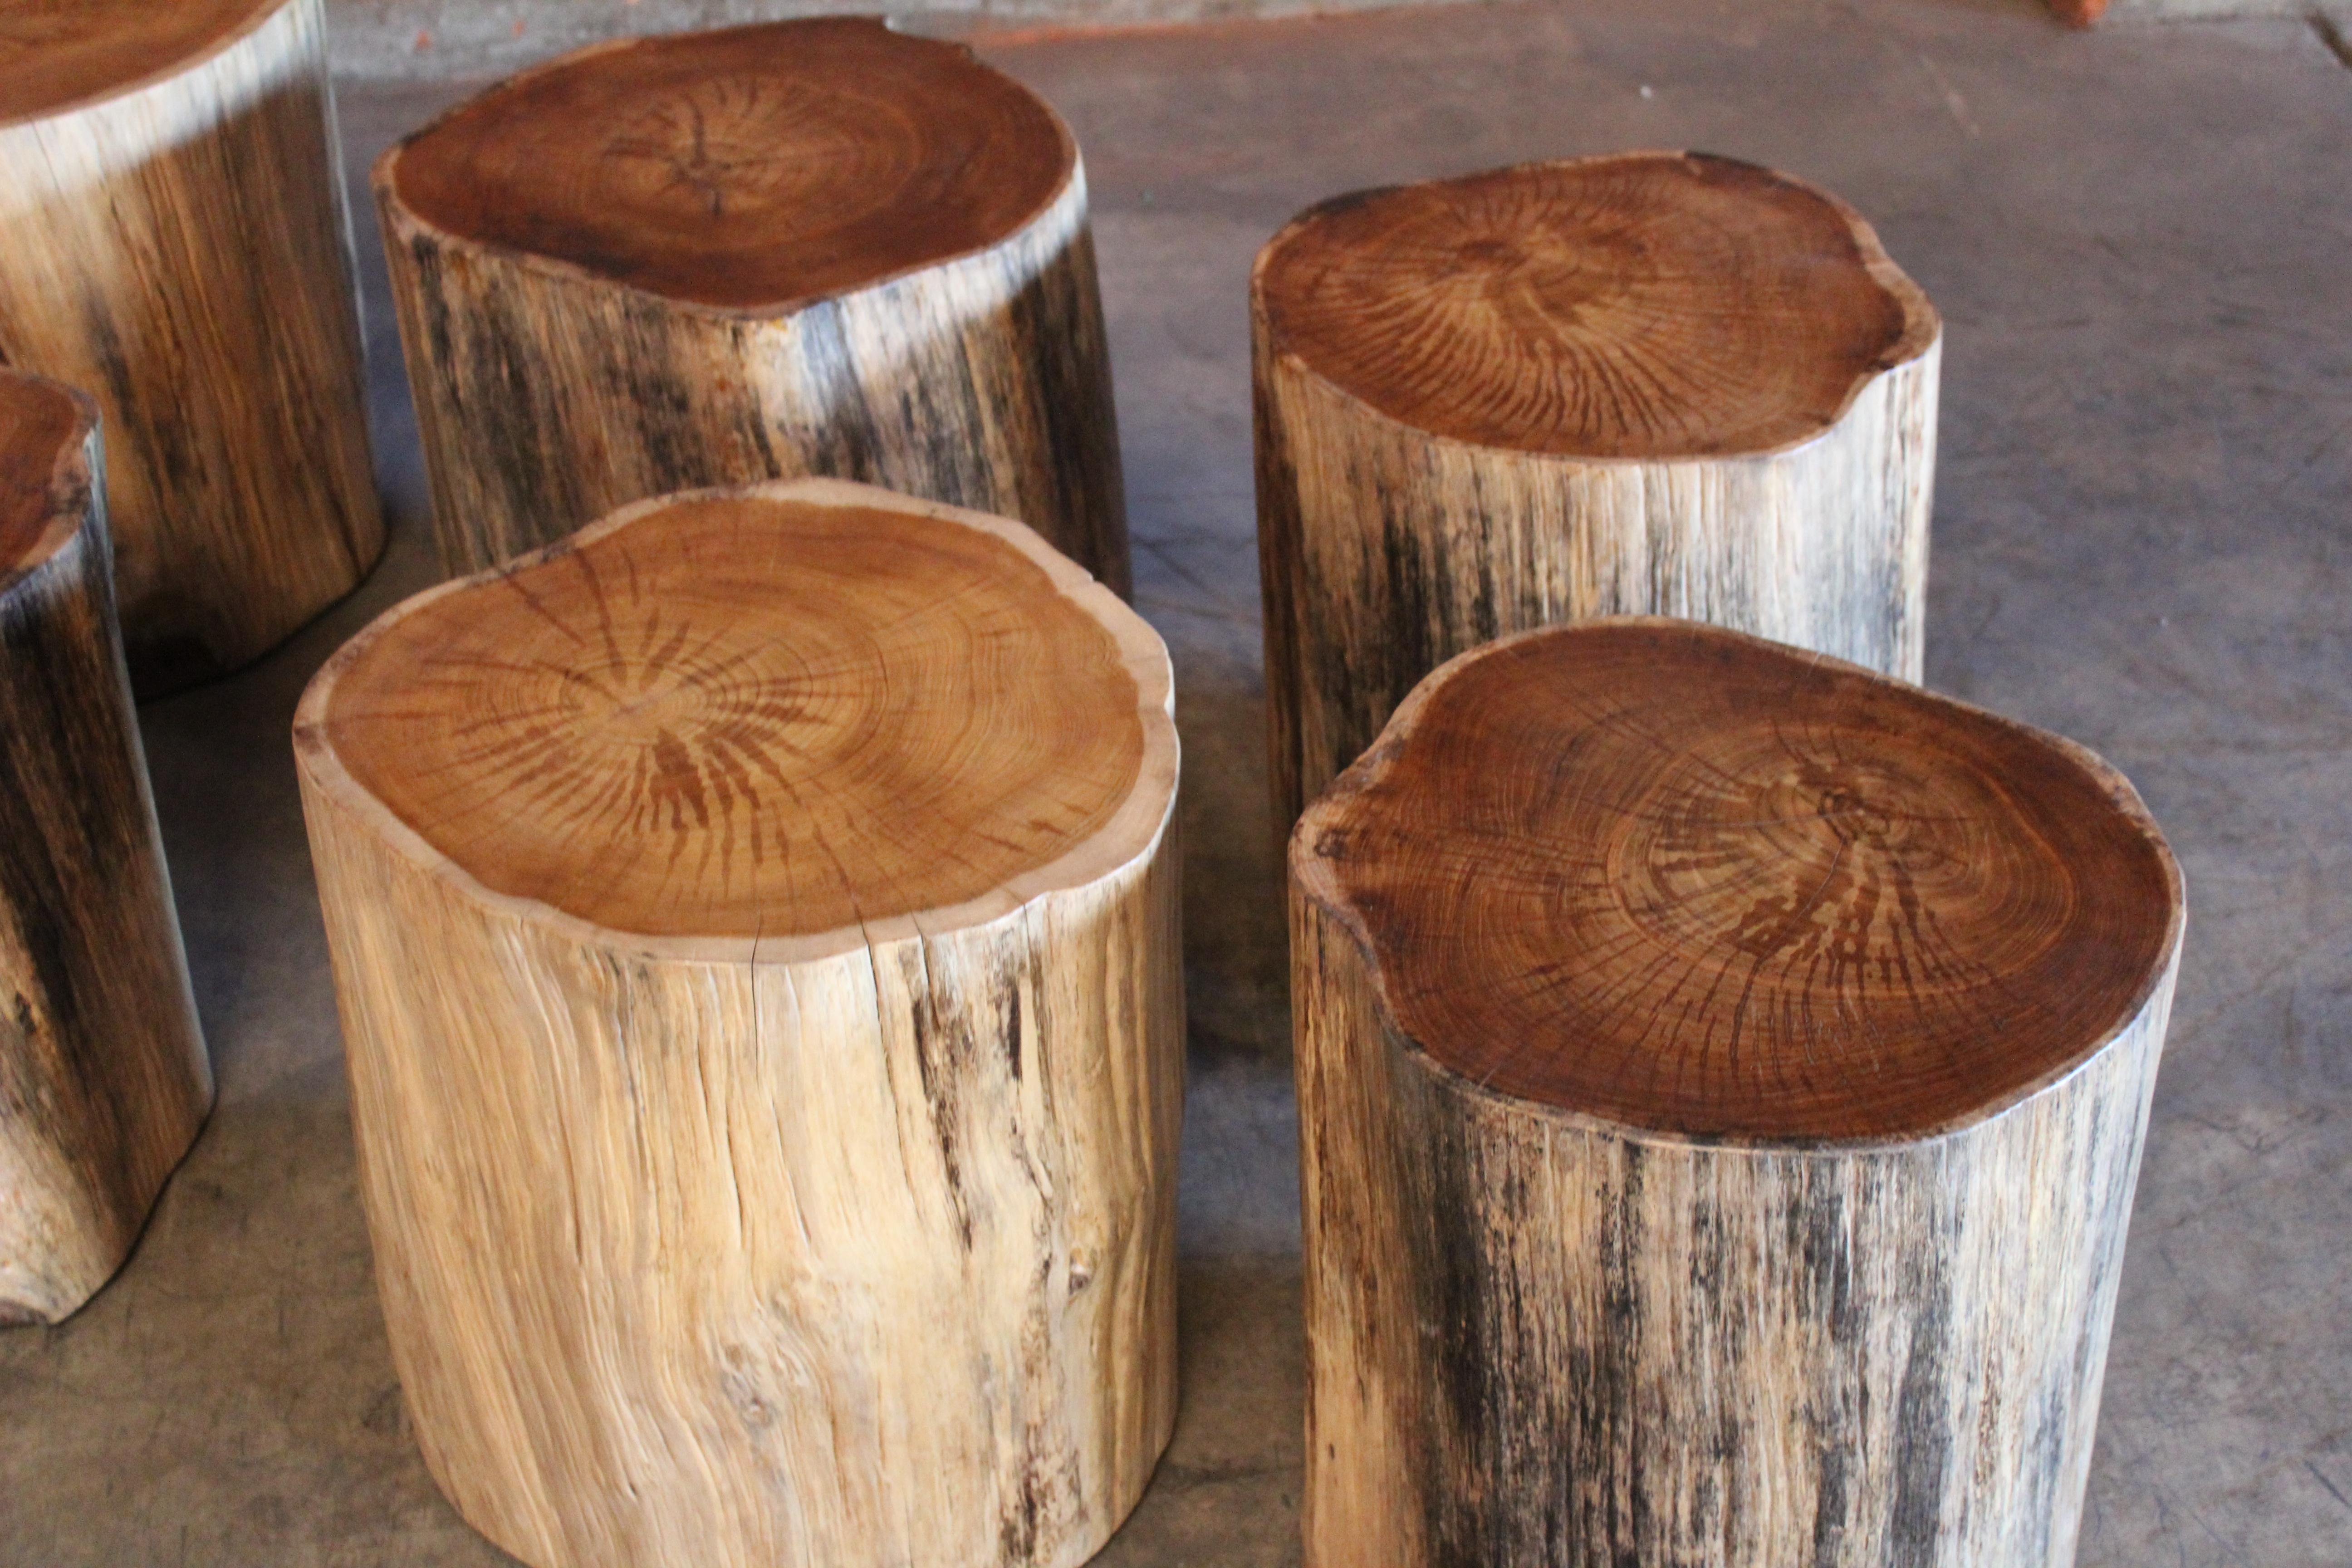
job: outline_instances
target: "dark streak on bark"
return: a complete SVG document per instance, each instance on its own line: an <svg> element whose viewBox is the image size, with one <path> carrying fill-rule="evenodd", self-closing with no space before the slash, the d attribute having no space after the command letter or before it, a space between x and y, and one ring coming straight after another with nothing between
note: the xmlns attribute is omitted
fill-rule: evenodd
<svg viewBox="0 0 2352 1568"><path fill-rule="evenodd" d="M1467 1138L1444 1136L1420 1155L1426 1163L1426 1191L1412 1199L1412 1223L1425 1229L1418 1243L1431 1262L1419 1328L1433 1342L1426 1347L1445 1426L1437 1447L1452 1462L1429 1467L1423 1504L1428 1539L1437 1563L1466 1567L1491 1560L1497 1543L1489 1531L1508 1511L1493 1506L1498 1489L1507 1486L1508 1458L1497 1442L1508 1436L1499 1417L1506 1392L1498 1384L1508 1371L1497 1366L1489 1309L1507 1318L1513 1312L1508 1273L1491 1268L1484 1217L1490 1203Z"/></svg>
<svg viewBox="0 0 2352 1568"><path fill-rule="evenodd" d="M963 1248L968 1254L973 1244L973 1222L961 1160L962 1086L972 1068L973 1041L961 1019L945 1018L930 988L928 962L918 942L901 956L902 979L911 1001L910 1019L919 1076L941 1158L942 1170Z"/></svg>
<svg viewBox="0 0 2352 1568"><path fill-rule="evenodd" d="M871 482L877 470L872 438L877 423L856 375L855 361L847 343L839 306L826 301L808 308L794 321L805 342L810 381L823 388L822 400L827 422L804 456L813 473Z"/></svg>
<svg viewBox="0 0 2352 1568"><path fill-rule="evenodd" d="M1948 1392L1949 1378L1947 1341L1951 1306L1949 1288L1940 1255L1930 1248L1925 1255L1913 1299L1919 1302L1895 1414L1896 1426L1895 1488L1890 1542L1892 1568L1931 1568L1937 1561L1937 1542L1951 1440Z"/></svg>
<svg viewBox="0 0 2352 1568"><path fill-rule="evenodd" d="M1022 1001L1020 985L1016 983L1007 985L1001 1013L1000 1034L1012 1078L1016 1084L1022 1079L1023 1072Z"/></svg>
<svg viewBox="0 0 2352 1568"><path fill-rule="evenodd" d="M648 302L630 296L610 344L614 401L604 405L632 410L642 435L655 483L665 491L695 489L704 484L715 467L706 449L698 394L691 373L677 363L663 310Z"/></svg>
<svg viewBox="0 0 2352 1568"><path fill-rule="evenodd" d="M1048 512L1059 520L1071 552L1123 598L1131 595L1131 572L1109 359L1098 307L1091 230L1082 228L1073 242L1067 266L1048 269L1018 292L1009 305L1013 332L1036 373L1033 403L1045 438Z"/></svg>
<svg viewBox="0 0 2352 1568"><path fill-rule="evenodd" d="M1270 374L1262 363L1253 380L1255 480L1257 509L1270 781L1276 805L1273 822L1278 848L1302 805L1303 742L1297 696L1302 679L1298 611L1305 599L1298 483L1289 442L1281 429L1279 404L1269 389Z"/></svg>

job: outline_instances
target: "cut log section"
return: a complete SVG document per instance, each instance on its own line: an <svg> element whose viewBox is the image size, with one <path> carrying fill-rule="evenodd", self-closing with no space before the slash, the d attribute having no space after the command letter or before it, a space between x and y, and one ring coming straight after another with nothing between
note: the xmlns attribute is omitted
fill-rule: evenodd
<svg viewBox="0 0 2352 1568"><path fill-rule="evenodd" d="M322 669L300 707L295 738L342 1013L364 1186L393 1350L428 1465L464 1517L532 1564L1070 1565L1096 1552L1134 1505L1170 1434L1174 1411L1173 1224L1184 1039L1172 812L1178 760L1166 651L1139 617L1023 526L835 480L806 480L646 501L515 565L434 591L390 612Z"/></svg>
<svg viewBox="0 0 2352 1568"><path fill-rule="evenodd" d="M1291 846L1294 986L1304 1159L1309 1379L1307 1563L1359 1564L1815 1563L2061 1568L2072 1562L2132 1194L2181 942L2183 894L2175 861L2127 782L2080 747L1847 664L1690 622L1637 617L1535 631L1457 657L1415 690L1370 752L1303 816Z"/></svg>
<svg viewBox="0 0 2352 1568"><path fill-rule="evenodd" d="M1738 163L1694 154L1647 153L1542 164L1339 198L1307 212L1265 247L1253 275L1258 490L1273 784L1282 824L1370 744L1406 691L1444 659L1498 635L1612 613L1664 614L1720 624L1839 656L1908 679L1919 679L1940 331L1937 313L1851 208L1804 184Z"/></svg>
<svg viewBox="0 0 2352 1568"><path fill-rule="evenodd" d="M0 358L90 391L107 426L108 484L123 636L136 689L150 696L245 665L353 588L381 554L384 537L367 442L359 326L350 269L350 225L335 154L321 0L0 0Z"/></svg>
<svg viewBox="0 0 2352 1568"><path fill-rule="evenodd" d="M100 485L101 451L95 405L58 384L0 370L0 1322L61 1321L111 1278L130 1252L161 1189L194 1139L211 1106L212 1089L121 653Z"/></svg>
<svg viewBox="0 0 2352 1568"><path fill-rule="evenodd" d="M1047 105L958 46L895 34L876 20L828 18L609 43L512 78L384 154L374 180L436 505L442 555L451 572L474 571L552 541L625 503L673 490L814 474L850 479L1022 520L1124 595L1129 581L1123 495L1083 169L1071 134Z"/></svg>

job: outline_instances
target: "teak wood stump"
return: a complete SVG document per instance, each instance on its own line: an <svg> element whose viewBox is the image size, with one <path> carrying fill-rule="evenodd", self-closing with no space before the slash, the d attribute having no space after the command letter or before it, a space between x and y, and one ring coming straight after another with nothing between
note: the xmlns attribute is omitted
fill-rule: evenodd
<svg viewBox="0 0 2352 1568"><path fill-rule="evenodd" d="M1309 1568L1668 1564L2060 1568L2072 1562L2133 1187L2181 942L2183 897L2175 861L2127 782L2078 746L1846 664L1690 622L1633 618L1535 631L1457 657L1414 690L1371 750L1303 815L1291 846L1294 992L1304 1154L1309 1392L1306 1537Z"/></svg>
<svg viewBox="0 0 2352 1568"><path fill-rule="evenodd" d="M508 80L384 154L373 175L447 568L472 571L552 541L625 503L674 490L814 474L854 479L1021 520L1124 595L1130 581L1123 494L1083 168L1075 141L1051 108L960 46L900 35L870 19L824 18L595 46Z"/></svg>
<svg viewBox="0 0 2352 1568"><path fill-rule="evenodd" d="M384 536L367 441L360 333L350 268L350 224L337 163L321 0L0 0L0 362L87 389L102 410L121 627L134 685L149 696L240 667L265 653L356 585L381 554Z"/></svg>
<svg viewBox="0 0 2352 1568"><path fill-rule="evenodd" d="M1253 278L1258 500L1273 787L1283 825L1370 742L1402 698L1436 665L1482 641L1543 625L1616 613L1668 614L1720 624L1836 655L1915 681L1920 677L1940 329L1936 312L1851 208L1787 176L1703 154L1643 153L1545 164L1341 197L1307 211L1264 247Z"/></svg>
<svg viewBox="0 0 2352 1568"><path fill-rule="evenodd" d="M196 1017L120 647L102 498L97 409L89 400L52 382L0 370L0 1322L62 1321L104 1284L126 1258L160 1190L194 1140L211 1105L213 1081Z"/></svg>
<svg viewBox="0 0 2352 1568"><path fill-rule="evenodd" d="M437 589L391 611L321 670L299 711L296 743L344 1024L365 1194L394 1353L429 1467L468 1521L538 1568L729 1563L915 1568L1079 1563L1132 1509L1172 1428L1174 1221L1183 1045L1170 669L1159 638L1113 595L1017 524L823 479L644 502L509 568Z"/></svg>

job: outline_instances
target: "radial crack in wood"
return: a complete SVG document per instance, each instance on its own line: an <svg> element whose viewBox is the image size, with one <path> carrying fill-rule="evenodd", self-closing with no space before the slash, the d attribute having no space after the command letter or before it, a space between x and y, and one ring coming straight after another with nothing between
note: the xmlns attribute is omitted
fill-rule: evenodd
<svg viewBox="0 0 2352 1568"><path fill-rule="evenodd" d="M629 500L685 488L811 474L835 475L1019 518L1124 594L1129 568L1115 428L1082 166L1069 132L1046 104L960 47L897 34L872 19L826 18L600 45L509 79L386 153L374 175L447 565L470 571L544 543Z"/></svg>
<svg viewBox="0 0 2352 1568"><path fill-rule="evenodd" d="M1310 1393L1307 1536L1309 1564L1759 1563L2066 1565L2073 1557L2130 1202L2181 943L2179 868L2129 784L2080 747L1849 665L1710 626L1635 617L1527 633L1456 658L1415 689L1370 752L1304 815L1292 843L1294 1000L1305 1160Z"/></svg>
<svg viewBox="0 0 2352 1568"><path fill-rule="evenodd" d="M0 362L62 379L96 397L109 430L109 492L123 637L133 679L144 697L236 668L266 652L357 584L381 554L384 536L367 442L360 329L352 289L350 220L330 133L332 108L321 0L0 1Z"/></svg>
<svg viewBox="0 0 2352 1568"><path fill-rule="evenodd" d="M1136 1502L1173 1424L1173 1220L1183 1040L1173 815L1177 752L1165 648L1116 597L1018 524L824 479L642 502L562 544L399 606L330 662L303 700L296 742L347 1038L366 1198L394 1352L429 1467L465 1517L539 1568L586 1563L1076 1564L1098 1548Z"/></svg>
<svg viewBox="0 0 2352 1568"><path fill-rule="evenodd" d="M0 1322L62 1321L105 1284L127 1258L163 1184L196 1136L212 1101L212 1082L190 987L115 625L111 572L100 483L101 452L95 405L56 383L0 370Z"/></svg>
<svg viewBox="0 0 2352 1568"><path fill-rule="evenodd" d="M1788 176L1700 153L1639 153L1517 168L1341 197L1307 212L1265 247L1254 273L1259 512L1275 790L1284 823L1369 743L1406 690L1445 658L1497 635L1597 615L1656 612L1723 624L1838 655L1913 680L1919 678L1940 326L1933 309L1850 207Z"/></svg>

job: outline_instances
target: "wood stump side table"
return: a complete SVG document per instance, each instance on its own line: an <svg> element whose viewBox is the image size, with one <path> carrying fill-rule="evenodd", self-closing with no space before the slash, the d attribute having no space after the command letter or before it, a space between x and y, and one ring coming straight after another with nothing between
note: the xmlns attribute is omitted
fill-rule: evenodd
<svg viewBox="0 0 2352 1568"><path fill-rule="evenodd" d="M642 502L554 547L399 605L328 663L300 705L295 740L341 1007L366 1201L394 1357L431 1471L469 1522L537 1568L752 1563L830 1568L1069 1568L1099 1548L1132 1508L1170 1435L1174 1413L1174 1197L1183 1068L1171 680L1164 647L1139 617L1021 526L835 480L807 480Z"/></svg>
<svg viewBox="0 0 2352 1568"><path fill-rule="evenodd" d="M1642 153L1545 164L1341 197L1307 211L1264 247L1253 276L1258 500L1273 777L1277 819L1285 825L1370 742L1402 698L1438 663L1483 641L1543 625L1617 613L1668 615L1722 624L1919 679L1941 329L1935 310L1850 207L1788 176L1703 154Z"/></svg>
<svg viewBox="0 0 2352 1568"><path fill-rule="evenodd" d="M91 400L49 381L0 370L0 1322L61 1321L101 1287L127 1258L161 1189L196 1136L213 1101L210 1068L196 1016L116 628L97 411Z"/></svg>
<svg viewBox="0 0 2352 1568"><path fill-rule="evenodd" d="M351 228L334 147L322 0L0 0L0 362L86 388L102 410L121 629L132 679L143 697L234 669L267 652L358 584L380 556L385 536L372 470L363 400L362 345L350 264Z"/></svg>
<svg viewBox="0 0 2352 1568"><path fill-rule="evenodd" d="M1304 1158L1309 1391L1306 1535L1308 1567L1660 1563L2065 1567L2073 1558L2129 1209L2183 931L2182 883L2169 850L2126 780L2073 744L1847 664L1695 623L1634 617L1535 631L1459 656L1414 690L1371 750L1305 813L1291 845L1294 985Z"/></svg>
<svg viewBox="0 0 2352 1568"><path fill-rule="evenodd" d="M1083 166L1069 131L1045 103L959 46L893 33L875 19L822 18L595 46L509 79L384 154L373 176L447 568L470 572L545 543L624 504L661 492L814 474L855 479L1020 520L1124 595L1129 576L1123 492Z"/></svg>

